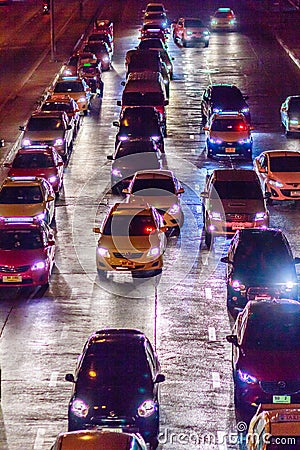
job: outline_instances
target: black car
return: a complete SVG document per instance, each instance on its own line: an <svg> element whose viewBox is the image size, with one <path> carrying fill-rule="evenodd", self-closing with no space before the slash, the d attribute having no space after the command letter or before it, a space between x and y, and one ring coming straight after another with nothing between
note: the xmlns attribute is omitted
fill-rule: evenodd
<svg viewBox="0 0 300 450"><path fill-rule="evenodd" d="M241 229L236 232L230 244L228 252L228 256L221 258L222 262L227 263L227 306L233 316L237 310L243 309L247 302L262 297L271 297L284 298L298 300L298 285L295 264L300 263L300 258L294 258L289 244L287 239L280 229Z"/></svg>
<svg viewBox="0 0 300 450"><path fill-rule="evenodd" d="M68 431L74 431L97 426L104 429L111 428L118 429L129 432L139 432L152 449L156 448L158 443L159 423L159 383L164 381L165 377L160 372L160 366L155 352L146 336L138 330L126 329L103 329L92 334L88 339L78 360L75 376L71 374L66 375L66 380L74 383L73 393L69 403L68 418Z"/></svg>
<svg viewBox="0 0 300 450"><path fill-rule="evenodd" d="M117 146L119 141L122 141L139 138L144 139L148 138L156 142L161 152L164 153L164 141L163 132L159 116L154 107L142 106L134 106L130 107L125 107L121 113L120 121L113 122L113 125L119 127L119 130L116 136L115 146Z"/></svg>
<svg viewBox="0 0 300 450"><path fill-rule="evenodd" d="M251 119L249 107L246 101L248 98L248 96L242 94L238 87L234 85L228 84L214 84L208 86L205 90L202 97L201 103L202 125L205 125L213 113L228 112L238 112L243 113L248 123L250 123Z"/></svg>

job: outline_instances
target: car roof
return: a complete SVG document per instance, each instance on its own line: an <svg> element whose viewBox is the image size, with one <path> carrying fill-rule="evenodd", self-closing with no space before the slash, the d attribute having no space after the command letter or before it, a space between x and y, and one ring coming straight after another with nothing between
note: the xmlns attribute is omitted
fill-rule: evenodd
<svg viewBox="0 0 300 450"><path fill-rule="evenodd" d="M252 169L230 168L221 168L219 169L214 169L211 175L215 180L222 181L234 181L238 180L247 181L257 181L258 179L256 172Z"/></svg>
<svg viewBox="0 0 300 450"><path fill-rule="evenodd" d="M31 185L32 186L39 186L43 180L43 179L39 177L29 176L20 177L22 176L17 176L15 177L7 177L3 182L2 187L5 186L13 186L11 187L17 186L21 186L19 187Z"/></svg>
<svg viewBox="0 0 300 450"><path fill-rule="evenodd" d="M45 153L52 154L54 150L55 151L54 147L48 146L44 146L40 145L42 146L38 146L20 147L22 148L18 149L17 154L21 154L40 153Z"/></svg>
<svg viewBox="0 0 300 450"><path fill-rule="evenodd" d="M265 315L267 318L269 313L272 311L276 311L276 314L285 313L291 313L292 311L300 313L300 304L298 301L289 299L279 298L280 299L276 299L256 300L252 300L247 303L246 308L250 311L256 315ZM300 327L300 322L299 325Z"/></svg>
<svg viewBox="0 0 300 450"><path fill-rule="evenodd" d="M294 150L269 150L262 152L262 153L267 155L272 158L273 157L289 157L300 156L300 151Z"/></svg>
<svg viewBox="0 0 300 450"><path fill-rule="evenodd" d="M135 174L135 179L142 179L140 178L149 179L159 179L166 178L170 179L171 178L173 179L174 174L171 170L155 169L151 170L145 170L137 171Z"/></svg>
<svg viewBox="0 0 300 450"><path fill-rule="evenodd" d="M60 119L63 118L61 117L66 115L65 111L34 111L31 116L31 118L58 118Z"/></svg>
<svg viewBox="0 0 300 450"><path fill-rule="evenodd" d="M134 204L126 203L116 203L111 209L110 214L117 215L123 215L121 214L128 215L145 215L145 211L149 215L151 214L152 210L152 209L149 204L146 203L142 205L136 206L132 205Z"/></svg>
<svg viewBox="0 0 300 450"><path fill-rule="evenodd" d="M274 228L250 228L248 229L241 229L236 231L236 234L240 235L239 236L240 240L247 243L256 239L260 241L265 241L267 237L270 238L276 238L283 239L284 234L283 233L280 229Z"/></svg>
<svg viewBox="0 0 300 450"><path fill-rule="evenodd" d="M239 112L226 112L222 113L218 112L220 113L213 113L211 119L211 121L218 119L219 120L229 120L227 119L235 120L239 119L242 120L246 120L244 114L243 114Z"/></svg>

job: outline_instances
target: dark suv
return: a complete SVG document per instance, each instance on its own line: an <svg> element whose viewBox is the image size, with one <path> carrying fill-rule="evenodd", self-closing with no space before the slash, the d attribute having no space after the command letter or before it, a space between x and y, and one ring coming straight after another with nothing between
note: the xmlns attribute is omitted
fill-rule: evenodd
<svg viewBox="0 0 300 450"><path fill-rule="evenodd" d="M295 264L300 263L300 258L293 258L292 251L285 235L278 229L241 229L236 232L230 244L228 252L228 256L221 258L222 262L227 263L227 305L230 312L234 315L235 311L243 308L249 300L254 300L262 296L270 297L283 298L298 300L298 284Z"/></svg>
<svg viewBox="0 0 300 450"><path fill-rule="evenodd" d="M242 94L238 87L234 85L226 84L214 84L208 86L205 90L202 97L201 103L202 125L206 125L207 122L213 113L228 112L238 112L243 113L246 119L249 124L251 119L250 114L249 107L246 101L248 98L248 96Z"/></svg>
<svg viewBox="0 0 300 450"><path fill-rule="evenodd" d="M73 431L97 426L104 429L113 428L129 432L139 432L152 449L156 448L158 443L159 423L159 383L165 380L164 375L160 374L160 366L155 352L146 336L138 330L126 329L103 329L92 334L88 339L78 360L75 376L71 374L66 374L66 380L74 383L73 393L69 403L68 420L68 430Z"/></svg>
<svg viewBox="0 0 300 450"><path fill-rule="evenodd" d="M160 122L159 115L153 107L132 106L124 108L121 114L119 122L113 122L113 125L119 127L119 130L116 136L116 147L120 141L123 141L133 139L149 139L155 141L162 153L164 153L164 144L163 131Z"/></svg>

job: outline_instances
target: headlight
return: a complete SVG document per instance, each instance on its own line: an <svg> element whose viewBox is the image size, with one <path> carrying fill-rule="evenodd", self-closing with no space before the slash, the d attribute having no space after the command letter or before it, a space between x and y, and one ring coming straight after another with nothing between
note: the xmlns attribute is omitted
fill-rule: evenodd
<svg viewBox="0 0 300 450"><path fill-rule="evenodd" d="M120 177L121 179L122 175L122 172L120 171L121 170L116 168L112 170L112 175L116 177Z"/></svg>
<svg viewBox="0 0 300 450"><path fill-rule="evenodd" d="M150 249L149 250L147 254L148 257L155 257L159 255L160 251L161 250L157 247L154 247Z"/></svg>
<svg viewBox="0 0 300 450"><path fill-rule="evenodd" d="M43 261L40 261L36 262L33 266L32 264L31 270L42 270L46 268L46 263Z"/></svg>
<svg viewBox="0 0 300 450"><path fill-rule="evenodd" d="M187 35L192 35L193 34L192 31L187 31Z"/></svg>
<svg viewBox="0 0 300 450"><path fill-rule="evenodd" d="M251 140L250 138L244 138L246 139L242 139L238 141L240 144L248 144L252 141Z"/></svg>
<svg viewBox="0 0 300 450"><path fill-rule="evenodd" d="M23 140L23 146L30 146L31 144L31 140L27 138L26 138L24 139Z"/></svg>
<svg viewBox="0 0 300 450"><path fill-rule="evenodd" d="M259 212L257 213L256 213L255 217L255 221L259 221L267 219L266 218L266 213L264 212Z"/></svg>
<svg viewBox="0 0 300 450"><path fill-rule="evenodd" d="M154 135L155 136L151 136L151 139L156 142L160 140L160 136Z"/></svg>
<svg viewBox="0 0 300 450"><path fill-rule="evenodd" d="M56 182L57 181L57 177L56 176L52 176L49 178L49 182L52 184Z"/></svg>
<svg viewBox="0 0 300 450"><path fill-rule="evenodd" d="M39 213L41 214L36 214L38 215L34 216L34 219L38 221L42 221L45 220L46 215L44 214L46 213Z"/></svg>
<svg viewBox="0 0 300 450"><path fill-rule="evenodd" d="M221 219L221 214L220 212L212 211L210 214L210 218L213 220L219 220L219 222L222 218Z"/></svg>
<svg viewBox="0 0 300 450"><path fill-rule="evenodd" d="M203 31L203 35L208 36L209 36L210 32L209 34L209 31L205 30Z"/></svg>
<svg viewBox="0 0 300 450"><path fill-rule="evenodd" d="M175 205L171 205L173 206L169 208L168 213L173 214L175 214L179 212L180 210L180 206L177 204L173 204Z"/></svg>
<svg viewBox="0 0 300 450"><path fill-rule="evenodd" d="M217 138L210 137L209 139L210 143L217 144L222 144L222 140Z"/></svg>
<svg viewBox="0 0 300 450"><path fill-rule="evenodd" d="M103 257L110 257L110 254L107 248L103 247L98 247L97 251L100 256Z"/></svg>
<svg viewBox="0 0 300 450"><path fill-rule="evenodd" d="M249 112L249 108L247 107L243 108L241 110L242 113L248 113Z"/></svg>
<svg viewBox="0 0 300 450"><path fill-rule="evenodd" d="M241 284L239 280L235 279L233 280L231 280L230 283L231 287L236 291L240 291L244 289L245 287L245 286Z"/></svg>
<svg viewBox="0 0 300 450"><path fill-rule="evenodd" d="M235 19L233 19L228 22L232 25L235 24Z"/></svg>
<svg viewBox="0 0 300 450"><path fill-rule="evenodd" d="M238 370L237 374L238 374L239 379L243 382L249 384L253 384L257 383L258 379L246 372L241 371L243 370Z"/></svg>
<svg viewBox="0 0 300 450"><path fill-rule="evenodd" d="M295 283L291 281L287 281L285 285L286 290L288 290L288 291L292 289L296 286L296 283Z"/></svg>
<svg viewBox="0 0 300 450"><path fill-rule="evenodd" d="M216 113L222 112L222 109L217 107L213 107L213 112Z"/></svg>
<svg viewBox="0 0 300 450"><path fill-rule="evenodd" d="M120 136L117 138L121 141L125 141L129 139L129 137L127 136L122 135L124 136Z"/></svg>
<svg viewBox="0 0 300 450"><path fill-rule="evenodd" d="M64 143L64 139L60 138L57 138L54 143L54 146L62 146Z"/></svg>
<svg viewBox="0 0 300 450"><path fill-rule="evenodd" d="M154 400L145 400L138 408L138 415L141 417L150 417L155 411L155 405L153 401Z"/></svg>
<svg viewBox="0 0 300 450"><path fill-rule="evenodd" d="M269 184L275 187L280 188L284 186L281 182L274 180L270 179L269 182Z"/></svg>
<svg viewBox="0 0 300 450"><path fill-rule="evenodd" d="M211 23L213 25L217 24L217 20L212 20Z"/></svg>
<svg viewBox="0 0 300 450"><path fill-rule="evenodd" d="M85 418L86 417L88 413L89 407L85 402L79 399L75 399L72 404L71 409L72 413L76 416L81 418Z"/></svg>

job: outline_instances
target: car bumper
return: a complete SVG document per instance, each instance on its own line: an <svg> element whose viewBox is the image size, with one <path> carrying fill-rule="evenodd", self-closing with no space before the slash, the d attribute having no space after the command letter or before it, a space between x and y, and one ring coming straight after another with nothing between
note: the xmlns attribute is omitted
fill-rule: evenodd
<svg viewBox="0 0 300 450"><path fill-rule="evenodd" d="M50 276L49 270L37 270L35 271L29 270L25 272L6 273L2 272L0 274L0 287L10 287L31 286L39 286L48 283Z"/></svg>
<svg viewBox="0 0 300 450"><path fill-rule="evenodd" d="M228 236L233 236L238 229L266 228L269 226L269 219L267 218L264 220L259 221L235 222L211 221L208 223L206 228L208 232L215 234L213 235Z"/></svg>
<svg viewBox="0 0 300 450"><path fill-rule="evenodd" d="M259 297L280 298L290 299L298 301L298 291L297 282L295 279L295 287L291 289L287 289L283 284L272 285L268 285L267 283L256 286L246 286L241 290L236 290L229 286L227 290L228 306L233 310L239 310L244 308L248 301L255 300Z"/></svg>
<svg viewBox="0 0 300 450"><path fill-rule="evenodd" d="M163 260L162 256L156 259L145 256L144 253L142 257L135 259L134 254L130 257L126 258L122 256L121 252L114 252L118 255L107 258L97 256L96 262L98 271L115 271L120 272L143 271L148 271L160 269L163 267Z"/></svg>
<svg viewBox="0 0 300 450"><path fill-rule="evenodd" d="M271 193L271 197L269 197L273 200L280 200L278 201L287 200L300 200L300 185L299 183L299 187L293 189L291 186L284 186L280 188L278 188L272 185L268 184L267 186L267 190Z"/></svg>
<svg viewBox="0 0 300 450"><path fill-rule="evenodd" d="M216 156L242 156L246 157L252 154L252 142L244 144L241 144L237 142L231 143L227 143L217 144L207 141L207 150L211 155Z"/></svg>

